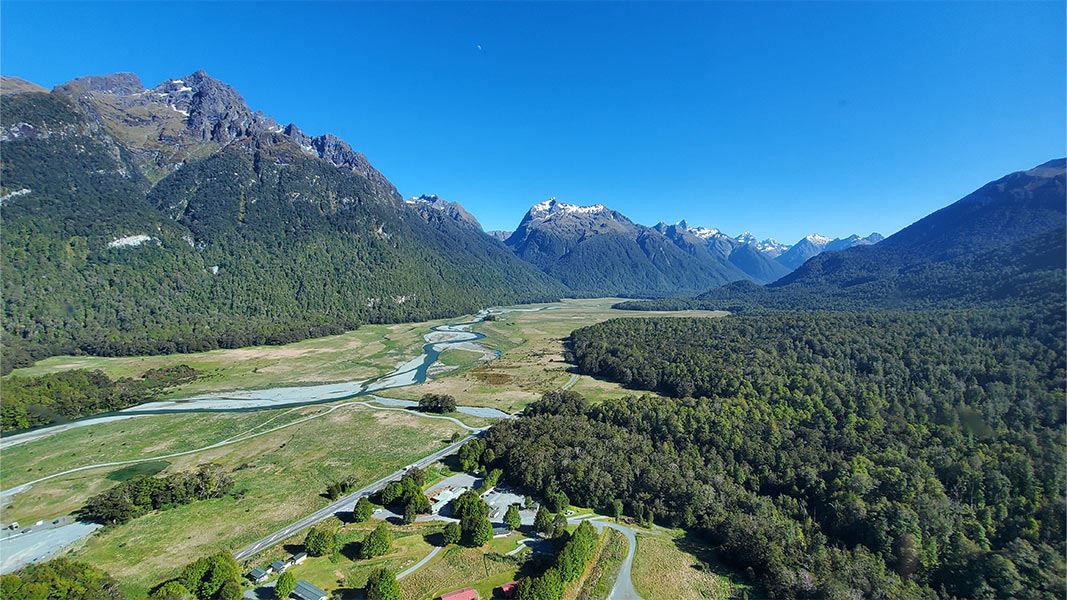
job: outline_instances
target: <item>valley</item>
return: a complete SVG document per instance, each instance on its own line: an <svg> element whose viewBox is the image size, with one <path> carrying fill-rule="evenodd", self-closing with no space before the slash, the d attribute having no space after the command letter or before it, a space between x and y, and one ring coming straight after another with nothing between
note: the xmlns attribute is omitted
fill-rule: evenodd
<svg viewBox="0 0 1067 600"><path fill-rule="evenodd" d="M578 2L162 2L78 2L3 2L0 37L0 600L1063 600L1067 595L1067 191L1064 3Z"/></svg>
<svg viewBox="0 0 1067 600"><path fill-rule="evenodd" d="M113 377L131 376L149 369L189 365L205 373L203 378L168 389L163 400L121 411L122 419L90 417L71 430L59 425L51 436L48 428L0 438L5 457L0 479L5 520L27 523L58 518L76 512L84 501L128 477L127 472L165 475L211 462L233 471L236 491L223 498L164 511L97 532L73 547L72 557L88 560L116 576L133 597L174 573L173 567L218 550L235 551L240 559L254 560L288 538L301 541L305 528L353 502L328 504L321 493L331 482L347 476L367 485L429 454L436 461L434 450L459 447L448 442L495 421L488 415L514 413L552 390L567 387L600 398L629 394L618 385L571 373L562 342L576 328L635 313L612 309L617 297L495 309L470 317L410 324L370 325L353 332L278 346L147 357L54 357L5 377L28 377L74 369L99 369ZM404 411L425 393L453 393L462 410L442 416ZM405 586L446 586L450 571L435 572L459 557L448 551L415 577L403 579ZM133 566L123 559L130 550L151 557ZM380 563L357 563L345 581ZM725 313L692 311L684 315L718 317ZM316 513L323 516L302 522L296 517ZM468 561L482 551L462 550ZM343 379L355 374L365 378L355 382Z"/></svg>

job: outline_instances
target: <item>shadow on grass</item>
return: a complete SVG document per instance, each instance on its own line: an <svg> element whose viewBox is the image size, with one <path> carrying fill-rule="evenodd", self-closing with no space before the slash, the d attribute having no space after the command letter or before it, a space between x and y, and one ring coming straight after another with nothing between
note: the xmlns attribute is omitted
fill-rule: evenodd
<svg viewBox="0 0 1067 600"><path fill-rule="evenodd" d="M695 557L698 562L690 567L696 570L711 573L730 581L735 588L731 597L761 597L753 581L748 581L745 576L727 566L721 555L707 540L692 532L685 532L684 536L674 539L675 544L678 549Z"/></svg>
<svg viewBox="0 0 1067 600"><path fill-rule="evenodd" d="M340 554L352 561L361 560L359 555L362 542L360 541L352 541L345 544L340 550Z"/></svg>

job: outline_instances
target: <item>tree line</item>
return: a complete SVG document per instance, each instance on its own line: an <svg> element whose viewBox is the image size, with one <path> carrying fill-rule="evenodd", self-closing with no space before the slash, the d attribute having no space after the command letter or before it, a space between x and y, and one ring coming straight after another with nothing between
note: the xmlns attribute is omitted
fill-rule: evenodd
<svg viewBox="0 0 1067 600"><path fill-rule="evenodd" d="M186 365L147 370L139 379L125 378L114 380L99 370L74 370L29 377L9 377L3 381L3 401L0 405L0 431L10 431L48 425L98 413L122 409L152 400L165 388L195 380L198 374L196 370Z"/></svg>

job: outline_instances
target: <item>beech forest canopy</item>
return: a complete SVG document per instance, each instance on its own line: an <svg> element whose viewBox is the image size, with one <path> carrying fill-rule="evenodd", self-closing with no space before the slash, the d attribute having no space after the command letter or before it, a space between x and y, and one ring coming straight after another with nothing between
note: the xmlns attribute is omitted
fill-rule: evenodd
<svg viewBox="0 0 1067 600"><path fill-rule="evenodd" d="M1064 325L1062 304L1028 310L855 313L787 313L707 319L660 318L612 320L576 331L571 337L580 371L675 396L614 399L592 406L574 392L552 393L526 410L522 418L493 426L486 439L497 463L514 482L539 493L564 492L574 503L610 512L618 499L629 516L698 531L718 546L720 559L744 573L773 597L891 597L1058 598L1064 594L1064 361Z"/></svg>

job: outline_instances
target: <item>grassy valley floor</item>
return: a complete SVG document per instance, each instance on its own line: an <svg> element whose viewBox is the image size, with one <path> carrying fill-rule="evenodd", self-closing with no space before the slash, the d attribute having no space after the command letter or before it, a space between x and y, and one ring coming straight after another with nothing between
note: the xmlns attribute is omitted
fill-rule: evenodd
<svg viewBox="0 0 1067 600"><path fill-rule="evenodd" d="M323 495L328 484L347 476L369 483L446 445L450 436L463 430L448 421L427 419L401 412L375 410L353 406L260 437L172 459L164 473L189 470L207 461L222 464L236 480L233 491L224 498L197 502L150 514L92 535L73 557L87 561L114 575L134 598L198 557L220 550L235 550L329 503ZM89 495L116 483L109 475L118 469L106 468L36 484L29 491L15 496L11 510L28 518L51 516L79 506ZM164 428L155 438L155 446L177 445L181 430ZM124 452L134 435L113 437L115 453ZM43 441L43 445L62 443L65 432ZM5 467L11 464L5 455Z"/></svg>
<svg viewBox="0 0 1067 600"><path fill-rule="evenodd" d="M222 464L236 480L233 492L224 498L198 502L155 513L98 532L73 551L73 557L90 562L115 576L134 598L197 558L219 550L234 550L326 505L325 486L348 475L365 485L444 446L461 427L443 420L337 402L329 405L235 413L198 413L143 416L77 428L5 449L0 472L0 489L8 489L55 473L104 462L141 461L134 464L99 467L35 483L27 490L3 500L4 521L32 522L75 512L87 498L129 477L190 470L208 461ZM487 362L487 353L457 349L442 354L441 369L425 384L387 391L389 397L416 399L429 392L453 394L460 405L493 407L514 413L550 390L570 386L593 400L636 393L615 384L569 373L562 342L574 329L612 318L646 315L610 309L616 299L566 300L551 310L509 312L474 327L487 337L477 343L500 357ZM358 380L383 374L422 353L423 335L435 326L463 320L459 318L414 324L366 326L354 332L279 346L148 357L53 357L12 375L25 376L76 368L100 369L113 377L135 377L149 369L186 363L204 372L199 380L167 390L170 398L214 391ZM492 589L519 576L519 561L503 555L516 548L519 535L496 539L484 549L446 547L415 572L401 580L405 598L425 598L471 584L488 598ZM648 598L687 598L724 589L721 577L692 568L701 562L665 536L641 537L634 566L634 585ZM309 559L296 574L328 589L358 589L375 567L404 570L434 549L426 538L435 534L441 524L417 524L398 528L392 552L372 561L357 561L343 549L337 556ZM626 546L609 533L596 564L572 595L589 599L607 597ZM363 538L370 524L339 524L346 546ZM256 557L253 563L299 548L303 534ZM491 420L461 416L470 425L487 425Z"/></svg>

